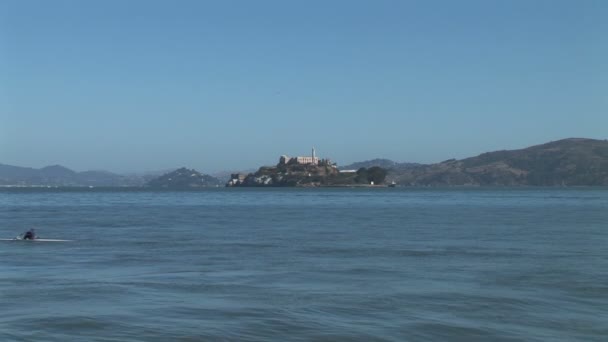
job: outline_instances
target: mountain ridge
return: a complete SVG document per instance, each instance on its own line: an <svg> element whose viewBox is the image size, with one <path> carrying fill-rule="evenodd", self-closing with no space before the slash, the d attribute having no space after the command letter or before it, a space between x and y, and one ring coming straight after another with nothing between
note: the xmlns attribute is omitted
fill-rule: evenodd
<svg viewBox="0 0 608 342"><path fill-rule="evenodd" d="M608 141L583 138L568 138L515 150L502 150L490 152L486 152L474 157L465 158L460 160L452 159L438 163L421 165L391 174L390 177L401 185L410 186L516 186L520 185L529 186L608 186Z"/></svg>
<svg viewBox="0 0 608 342"><path fill-rule="evenodd" d="M387 181L397 183L402 186L608 186L608 140L581 138L568 138L512 150L497 150L458 160L452 159L432 164L400 163L387 159L375 159L349 164L339 169L357 169L376 166L388 169ZM50 165L39 169L9 165L0 163L0 186L120 186L142 187L152 179L159 176L159 172L122 175L106 171L91 171L77 172L60 165ZM222 172L220 183L224 183L223 179L228 172Z"/></svg>
<svg viewBox="0 0 608 342"><path fill-rule="evenodd" d="M340 169L353 170L357 170L361 168L380 167L388 170L403 169L421 165L423 165L418 163L402 162L396 162L392 160L383 158L377 158L375 159L367 160L359 162L355 162L347 165L341 166Z"/></svg>
<svg viewBox="0 0 608 342"><path fill-rule="evenodd" d="M93 170L89 171L77 172L61 165L52 165L43 167L39 169L27 167L14 166L0 163L0 185L7 186L141 186L147 181L149 177L131 176L121 175L106 171Z"/></svg>

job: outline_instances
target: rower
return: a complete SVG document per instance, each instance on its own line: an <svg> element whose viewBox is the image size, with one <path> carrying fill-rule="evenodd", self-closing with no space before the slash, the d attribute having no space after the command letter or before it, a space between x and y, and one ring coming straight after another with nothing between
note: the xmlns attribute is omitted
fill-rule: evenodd
<svg viewBox="0 0 608 342"><path fill-rule="evenodd" d="M32 240L36 239L35 230L32 228L25 233L23 237L24 240Z"/></svg>

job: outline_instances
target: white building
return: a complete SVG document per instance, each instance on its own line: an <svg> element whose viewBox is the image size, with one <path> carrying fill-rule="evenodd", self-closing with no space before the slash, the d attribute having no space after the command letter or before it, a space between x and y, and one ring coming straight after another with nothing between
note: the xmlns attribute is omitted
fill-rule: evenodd
<svg viewBox="0 0 608 342"><path fill-rule="evenodd" d="M282 155L280 158L279 164L284 165L289 163L293 161L294 159L296 164L305 165L318 165L319 163L319 159L320 158L316 157L316 153L314 147L312 149L312 155L310 156L303 156L293 157L293 158L286 155Z"/></svg>

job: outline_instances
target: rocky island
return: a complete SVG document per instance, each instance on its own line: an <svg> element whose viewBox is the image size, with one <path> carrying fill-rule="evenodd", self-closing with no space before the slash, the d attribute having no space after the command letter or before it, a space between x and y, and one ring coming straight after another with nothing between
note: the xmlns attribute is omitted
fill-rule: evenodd
<svg viewBox="0 0 608 342"><path fill-rule="evenodd" d="M383 184L387 173L385 169L378 167L373 167L369 169L363 168L356 170L339 170L336 164L327 159L321 159L317 157L313 148L311 156L297 157L291 157L284 155L280 157L279 162L276 166L261 166L257 172L248 174L233 174L226 185L228 187L311 187L334 186L378 186Z"/></svg>

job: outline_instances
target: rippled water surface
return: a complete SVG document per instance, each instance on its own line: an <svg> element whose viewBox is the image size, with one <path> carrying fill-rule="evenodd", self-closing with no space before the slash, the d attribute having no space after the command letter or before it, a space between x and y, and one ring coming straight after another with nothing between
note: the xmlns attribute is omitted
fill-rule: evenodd
<svg viewBox="0 0 608 342"><path fill-rule="evenodd" d="M235 340L268 341L426 341L430 340L539 341L605 340L608 335L608 189L481 189L417 190L397 189L218 189L196 192L0 190L0 238L10 238L33 226L42 237L77 240L72 242L0 242L0 341L202 341Z"/></svg>

